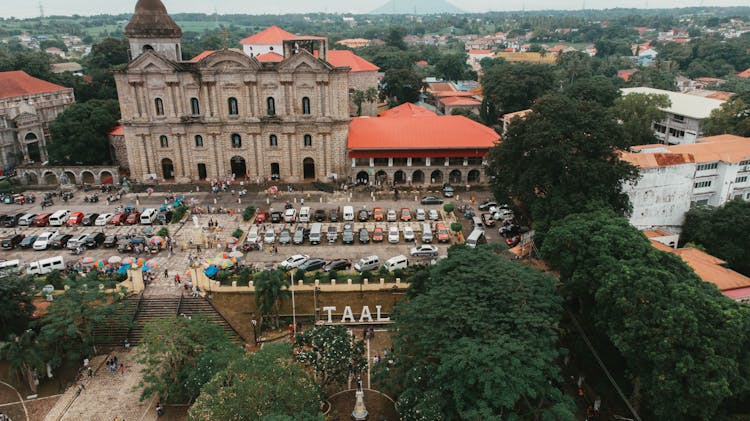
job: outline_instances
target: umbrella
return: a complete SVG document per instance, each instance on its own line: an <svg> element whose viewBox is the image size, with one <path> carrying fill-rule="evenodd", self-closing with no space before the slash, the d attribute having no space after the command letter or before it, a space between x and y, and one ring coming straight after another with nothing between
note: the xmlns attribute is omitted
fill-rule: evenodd
<svg viewBox="0 0 750 421"><path fill-rule="evenodd" d="M240 251L235 250L230 253L229 254L230 257L235 258L241 258L243 257L243 253Z"/></svg>
<svg viewBox="0 0 750 421"><path fill-rule="evenodd" d="M139 258L138 258L136 262L136 265L139 266L143 266L145 261L143 260L145 259Z"/></svg>
<svg viewBox="0 0 750 421"><path fill-rule="evenodd" d="M122 262L122 258L118 256L111 256L108 260L110 264L116 264Z"/></svg>
<svg viewBox="0 0 750 421"><path fill-rule="evenodd" d="M118 273L119 274L126 274L128 269L132 266L129 264L125 265L123 265L119 268Z"/></svg>
<svg viewBox="0 0 750 421"><path fill-rule="evenodd" d="M215 258L216 259L225 259L229 258L229 255L225 252L221 252L223 253L218 253Z"/></svg>
<svg viewBox="0 0 750 421"><path fill-rule="evenodd" d="M153 232L153 228L152 227L148 227L144 229L144 233L147 234L151 234Z"/></svg>
<svg viewBox="0 0 750 421"><path fill-rule="evenodd" d="M148 260L145 265L146 267L151 268L157 267L159 265L157 261L153 260Z"/></svg>
<svg viewBox="0 0 750 421"><path fill-rule="evenodd" d="M230 260L223 260L221 263L221 267L224 268L228 268L233 266L233 262Z"/></svg>
<svg viewBox="0 0 750 421"><path fill-rule="evenodd" d="M81 263L85 265L90 265L94 263L94 259L91 257L83 257L85 258L81 259Z"/></svg>
<svg viewBox="0 0 750 421"><path fill-rule="evenodd" d="M276 194L278 191L278 187L276 185L269 187L269 193L272 194Z"/></svg>
<svg viewBox="0 0 750 421"><path fill-rule="evenodd" d="M159 236L154 236L149 239L149 243L154 244L161 244L164 242L164 238L163 238Z"/></svg>
<svg viewBox="0 0 750 421"><path fill-rule="evenodd" d="M219 269L217 266L213 265L211 265L204 271L205 275L210 277L215 275L219 270Z"/></svg>
<svg viewBox="0 0 750 421"><path fill-rule="evenodd" d="M153 194L154 190L154 189L149 187L147 190L148 196L151 196Z"/></svg>
<svg viewBox="0 0 750 421"><path fill-rule="evenodd" d="M107 260L105 259L101 259L97 261L96 262L96 266L101 267L102 267L107 264Z"/></svg>
<svg viewBox="0 0 750 421"><path fill-rule="evenodd" d="M230 246L231 245L238 243L239 240L237 238L233 237L229 237L227 240L227 242Z"/></svg>
<svg viewBox="0 0 750 421"><path fill-rule="evenodd" d="M122 260L122 264L125 265L131 265L135 263L136 261L136 259L132 257L126 257L126 258Z"/></svg>

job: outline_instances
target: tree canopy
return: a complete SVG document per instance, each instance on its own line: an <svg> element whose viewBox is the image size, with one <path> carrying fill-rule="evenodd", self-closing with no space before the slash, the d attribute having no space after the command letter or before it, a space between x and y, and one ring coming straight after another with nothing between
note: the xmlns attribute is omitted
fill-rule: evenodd
<svg viewBox="0 0 750 421"><path fill-rule="evenodd" d="M143 386L142 399L155 395L168 402L181 403L189 402L197 396L202 386L218 372L225 369L229 364L243 350L237 345L232 343L224 331L218 326L199 318L174 317L170 318L153 320L146 325L142 344L143 351L138 359L143 365L141 386Z"/></svg>
<svg viewBox="0 0 750 421"><path fill-rule="evenodd" d="M707 135L731 134L746 137L750 137L750 90L733 96L718 109L713 110L709 118L704 121L703 127Z"/></svg>
<svg viewBox="0 0 750 421"><path fill-rule="evenodd" d="M504 114L522 110L529 108L536 99L554 88L555 79L554 66L544 64L499 62L495 61L485 72L482 78L482 87L484 95Z"/></svg>
<svg viewBox="0 0 750 421"><path fill-rule="evenodd" d="M571 214L599 207L608 207L624 214L630 210L629 198L622 190L623 182L633 181L638 173L636 168L618 158L617 151L628 146L620 125L609 110L594 102L577 100L557 95L549 95L539 99L525 118L514 121L501 143L491 149L488 155L488 174L494 177L493 190L497 199L510 203L516 203L520 209L520 216L533 221L539 243L543 242L543 235L553 222Z"/></svg>
<svg viewBox="0 0 750 421"><path fill-rule="evenodd" d="M0 313L0 342L11 334L21 334L29 325L35 308L32 302L32 298L35 293L34 284L28 277L10 276L0 278L0 308L4 309Z"/></svg>
<svg viewBox="0 0 750 421"><path fill-rule="evenodd" d="M424 85L420 77L412 69L390 69L386 71L381 83L381 89L391 107L399 105L408 102L417 102Z"/></svg>
<svg viewBox="0 0 750 421"><path fill-rule="evenodd" d="M450 249L448 258L417 276L421 279L418 294L396 306L395 367L390 370L399 391L397 406L402 417L407 420L443 419L460 420L495 419L524 419L573 420L572 404L555 385L560 377L554 361L561 354L557 348L558 326L562 310L560 297L555 291L553 279L535 270L497 255L489 248L469 249L463 246L455 246Z"/></svg>
<svg viewBox="0 0 750 421"><path fill-rule="evenodd" d="M735 199L718 208L704 207L694 207L686 215L680 240L682 244L693 243L703 246L709 253L726 261L732 269L744 274L750 277L750 237L739 234L750 228L750 204L740 199Z"/></svg>
<svg viewBox="0 0 750 421"><path fill-rule="evenodd" d="M65 164L78 164L99 165L103 163L112 161L107 133L115 127L120 117L119 105L116 100L91 100L83 103L79 102L73 104L56 118L50 126L50 132L52 140L48 145L48 152L51 162Z"/></svg>
<svg viewBox="0 0 750 421"><path fill-rule="evenodd" d="M654 249L642 233L629 225L626 219L608 210L568 216L550 230L542 248L542 253L553 268L559 271L564 290L578 300L578 311L607 337L625 360L633 402L640 405L643 419L681 420L688 419L720 419L730 410L726 404L732 399L747 395L744 348L748 345L747 327L750 322L750 310L723 296L713 284L703 282L677 256Z"/></svg>
<svg viewBox="0 0 750 421"><path fill-rule="evenodd" d="M664 119L666 114L662 110L672 105L667 95L644 94L638 93L631 93L614 100L613 112L618 119L622 121L623 129L623 134L626 138L626 142L627 146L659 143L654 133L653 124Z"/></svg>
<svg viewBox="0 0 750 421"><path fill-rule="evenodd" d="M321 393L311 376L302 365L293 361L291 344L267 344L255 353L245 355L235 360L225 369L217 373L202 387L200 395L188 412L188 421L238 420L288 420L321 421L325 418L321 413Z"/></svg>
<svg viewBox="0 0 750 421"><path fill-rule="evenodd" d="M365 352L365 346L363 341L353 339L344 326L338 325L334 326L321 326L306 330L296 336L295 340L296 354L296 360L312 368L316 374L317 383L323 388L330 385L342 385L347 382L350 377L358 375L365 370L367 363L363 356Z"/></svg>

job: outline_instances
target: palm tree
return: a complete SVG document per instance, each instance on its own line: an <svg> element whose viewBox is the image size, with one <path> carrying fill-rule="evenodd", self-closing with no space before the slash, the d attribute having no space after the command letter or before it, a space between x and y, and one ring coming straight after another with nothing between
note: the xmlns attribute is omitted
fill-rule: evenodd
<svg viewBox="0 0 750 421"><path fill-rule="evenodd" d="M43 369L44 365L44 360L41 354L42 350L38 345L36 338L36 332L30 329L24 332L20 335L13 334L9 336L6 342L0 342L0 360L6 360L9 364L9 374L12 379L16 381L24 380L29 386L32 392L36 393L36 383L34 375L34 369Z"/></svg>
<svg viewBox="0 0 750 421"><path fill-rule="evenodd" d="M274 327L279 329L279 314L280 306L284 299L288 299L291 295L289 290L290 282L286 279L285 272L281 270L259 272L255 277L255 301L257 310L260 314L260 323L261 329L263 329L264 319L271 314Z"/></svg>
<svg viewBox="0 0 750 421"><path fill-rule="evenodd" d="M358 117L361 116L362 110L362 104L365 102L366 96L365 92L361 90L354 90L351 94L352 101L357 107L357 113L356 113Z"/></svg>

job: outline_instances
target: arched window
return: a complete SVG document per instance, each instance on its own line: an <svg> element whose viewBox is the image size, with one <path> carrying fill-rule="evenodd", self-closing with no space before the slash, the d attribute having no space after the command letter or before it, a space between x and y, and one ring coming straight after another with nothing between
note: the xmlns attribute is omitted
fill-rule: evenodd
<svg viewBox="0 0 750 421"><path fill-rule="evenodd" d="M230 115L238 115L238 103L236 98L232 97L231 96L228 100L228 104L229 112Z"/></svg>
<svg viewBox="0 0 750 421"><path fill-rule="evenodd" d="M267 114L271 116L272 116L276 114L275 109L275 101L273 97L268 97L267 100Z"/></svg>
<svg viewBox="0 0 750 421"><path fill-rule="evenodd" d="M162 135L161 137L160 135L160 144L162 148L168 148L169 146L169 144L168 139L166 135Z"/></svg>
<svg viewBox="0 0 750 421"><path fill-rule="evenodd" d="M304 136L304 146L307 147L312 147L312 136L308 134L307 134L305 135Z"/></svg>
<svg viewBox="0 0 750 421"><path fill-rule="evenodd" d="M269 142L271 147L275 147L278 146L278 140L277 136L272 134L269 138Z"/></svg>
<svg viewBox="0 0 750 421"><path fill-rule="evenodd" d="M192 115L196 116L200 115L200 106L198 98L192 97L194 98L190 98Z"/></svg>
<svg viewBox="0 0 750 421"><path fill-rule="evenodd" d="M241 148L242 144L241 137L240 135L236 133L231 135L232 147L235 148Z"/></svg>
<svg viewBox="0 0 750 421"><path fill-rule="evenodd" d="M195 146L198 147L203 147L204 145L203 139L201 135L196 135L195 138Z"/></svg>
<svg viewBox="0 0 750 421"><path fill-rule="evenodd" d="M159 116L163 116L164 114L164 109L163 100L160 98L155 98L154 102L155 106L156 115Z"/></svg>
<svg viewBox="0 0 750 421"><path fill-rule="evenodd" d="M302 102L302 107L304 116L305 115L309 115L310 113L310 99L307 97L303 97Z"/></svg>

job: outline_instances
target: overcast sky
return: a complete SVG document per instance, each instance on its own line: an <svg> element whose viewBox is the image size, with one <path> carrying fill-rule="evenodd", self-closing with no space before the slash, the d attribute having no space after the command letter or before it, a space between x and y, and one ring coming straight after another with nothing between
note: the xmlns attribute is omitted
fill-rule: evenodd
<svg viewBox="0 0 750 421"><path fill-rule="evenodd" d="M387 0L282 0L270 1L248 0L162 0L170 13L186 12L221 13L269 14L313 12L318 11L363 13L368 12L387 2ZM459 0L451 2L464 10L472 12L501 11L525 10L556 9L580 9L585 1L586 8L612 8L616 7L653 8L665 8L699 6L748 6L748 0ZM136 0L41 0L46 15L85 15L109 13L127 13L133 11ZM25 18L39 16L39 1L25 0L1 0L0 16Z"/></svg>

